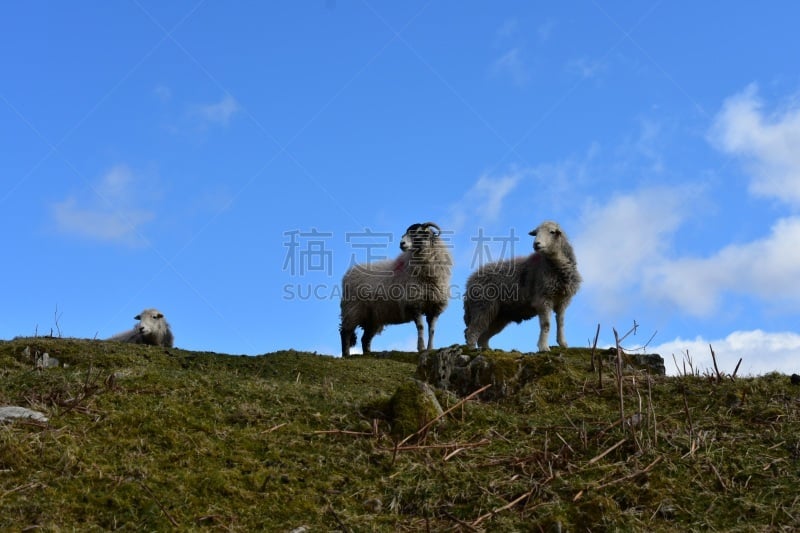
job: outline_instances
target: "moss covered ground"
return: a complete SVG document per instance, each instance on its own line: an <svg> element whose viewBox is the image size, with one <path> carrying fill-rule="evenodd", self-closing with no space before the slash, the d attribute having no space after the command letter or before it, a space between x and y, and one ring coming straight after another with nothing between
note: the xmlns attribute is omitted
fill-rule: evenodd
<svg viewBox="0 0 800 533"><path fill-rule="evenodd" d="M619 383L609 365L601 375L590 370L588 349L568 349L541 356L542 376L500 401L466 401L418 436L402 443L386 408L395 392L416 370L416 354L392 353L345 359L288 351L245 357L79 339L22 338L0 343L0 405L17 405L41 411L49 417L49 423L20 420L0 424L0 530L122 530L317 531L789 531L800 529L800 391L782 374L745 378L706 372L672 377L627 373ZM37 370L35 354L46 352L62 366ZM441 393L439 400L444 409L455 406L460 398Z"/></svg>

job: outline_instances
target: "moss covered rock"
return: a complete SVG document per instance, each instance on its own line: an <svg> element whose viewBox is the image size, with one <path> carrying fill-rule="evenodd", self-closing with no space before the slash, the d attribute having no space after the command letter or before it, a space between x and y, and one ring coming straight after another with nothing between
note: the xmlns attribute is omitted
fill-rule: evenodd
<svg viewBox="0 0 800 533"><path fill-rule="evenodd" d="M416 432L431 421L442 414L443 410L432 387L425 382L415 379L409 379L399 386L391 398L389 404L389 408L391 420L391 428L393 436L401 439Z"/></svg>
<svg viewBox="0 0 800 533"><path fill-rule="evenodd" d="M548 355L527 355L517 352L488 351L478 352L456 345L450 347L422 354L417 369L417 377L440 389L451 391L461 396L466 396L491 383L491 388L480 395L483 400L497 399L509 396L515 392L522 386L541 377L558 371L565 364L561 358Z"/></svg>

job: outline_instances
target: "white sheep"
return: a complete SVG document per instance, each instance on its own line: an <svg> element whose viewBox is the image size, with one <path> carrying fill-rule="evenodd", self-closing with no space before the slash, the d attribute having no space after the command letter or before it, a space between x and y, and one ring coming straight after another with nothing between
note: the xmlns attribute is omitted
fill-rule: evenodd
<svg viewBox="0 0 800 533"><path fill-rule="evenodd" d="M139 321L132 329L115 335L107 340L122 342L168 347L173 347L174 338L169 325L164 317L163 313L156 309L145 309L133 318Z"/></svg>
<svg viewBox="0 0 800 533"><path fill-rule="evenodd" d="M555 310L558 346L567 347L564 331L564 313L572 298L578 290L582 279L577 269L576 257L566 235L556 222L546 221L528 234L535 237L533 247L535 252L529 256L491 263L483 266L469 277L464 298L465 339L468 346L489 349L489 339L501 331L512 321L518 323L538 315L540 324L540 333L537 346L539 352L549 351L548 338L550 327L550 313Z"/></svg>
<svg viewBox="0 0 800 533"><path fill-rule="evenodd" d="M452 257L441 237L441 229L434 222L410 225L400 241L401 254L395 259L379 261L351 267L345 274L342 281L341 320L340 330L343 357L350 356L350 348L356 344L356 327L363 328L362 349L364 355L371 352L371 339L387 325L414 322L418 333L417 349L422 352L426 347L423 337L424 329L422 317L426 317L428 328L427 350L433 348L436 321L448 304L450 293L450 282Z"/></svg>

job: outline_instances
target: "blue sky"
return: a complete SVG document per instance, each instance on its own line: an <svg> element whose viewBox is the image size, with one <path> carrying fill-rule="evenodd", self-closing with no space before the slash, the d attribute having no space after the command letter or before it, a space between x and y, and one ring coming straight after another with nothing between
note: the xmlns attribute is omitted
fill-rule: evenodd
<svg viewBox="0 0 800 533"><path fill-rule="evenodd" d="M663 354L670 372L689 355L696 369L709 369L711 343L722 370L731 372L742 357L741 373L800 371L800 74L795 31L800 9L794 2L564 2L556 5L526 2L163 2L123 1L15 2L4 5L0 25L0 215L5 237L1 339L53 332L72 337L105 338L130 327L141 309L156 306L167 315L180 348L238 354L258 354L288 348L338 355L338 284L349 263L397 255L400 235L411 222L435 221L448 233L455 259L453 300L439 321L438 346L464 342L460 289L479 260L531 253L530 230L546 219L558 220L573 242L585 283L566 314L567 337L572 346L589 346L599 322L603 346L638 322L638 332L623 344ZM493 339L493 347L535 351L538 323L513 324ZM414 348L414 326L390 326L373 343L374 350Z"/></svg>

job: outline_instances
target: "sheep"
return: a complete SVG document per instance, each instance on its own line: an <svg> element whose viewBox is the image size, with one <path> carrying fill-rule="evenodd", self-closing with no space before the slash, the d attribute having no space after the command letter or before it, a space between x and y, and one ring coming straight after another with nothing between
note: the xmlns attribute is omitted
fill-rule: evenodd
<svg viewBox="0 0 800 533"><path fill-rule="evenodd" d="M582 280L577 268L576 257L566 235L556 222L545 221L528 234L535 237L533 245L535 252L529 256L486 264L469 276L464 297L464 308L465 336L467 345L473 348L477 345L484 350L489 348L489 339L501 331L512 321L518 323L539 315L540 331L537 347L539 352L549 352L548 339L550 328L550 313L555 310L558 346L567 347L564 331L564 313L572 298L578 290Z"/></svg>
<svg viewBox="0 0 800 533"><path fill-rule="evenodd" d="M365 355L371 352L371 340L387 325L414 322L417 329L417 350L421 352L426 348L423 337L424 329L422 317L426 317L428 328L427 350L433 349L436 320L448 304L450 293L450 282L452 257L441 236L441 228L433 222L410 225L400 240L401 253L397 258L353 266L343 275L342 284L341 315L340 331L343 357L350 356L350 348L356 344L356 327L363 328L362 350Z"/></svg>
<svg viewBox="0 0 800 533"><path fill-rule="evenodd" d="M138 344L144 344L167 347L172 347L174 340L173 334L168 323L165 319L163 313L156 309L145 309L133 318L139 321L132 329L115 335L107 340Z"/></svg>

